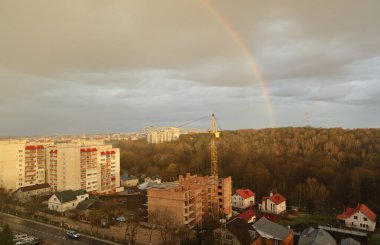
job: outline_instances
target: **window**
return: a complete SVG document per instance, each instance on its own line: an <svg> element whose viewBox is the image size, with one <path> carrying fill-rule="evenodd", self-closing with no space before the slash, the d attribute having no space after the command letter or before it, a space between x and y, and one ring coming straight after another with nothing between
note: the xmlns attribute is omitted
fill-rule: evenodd
<svg viewBox="0 0 380 245"><path fill-rule="evenodd" d="M369 220L365 217L362 219L365 221Z"/></svg>
<svg viewBox="0 0 380 245"><path fill-rule="evenodd" d="M356 216L354 216L354 219L357 220L359 218Z"/></svg>

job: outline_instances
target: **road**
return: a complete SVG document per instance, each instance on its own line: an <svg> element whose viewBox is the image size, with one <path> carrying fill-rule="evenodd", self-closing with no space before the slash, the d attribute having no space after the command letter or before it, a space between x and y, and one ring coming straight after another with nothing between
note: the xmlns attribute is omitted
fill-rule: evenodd
<svg viewBox="0 0 380 245"><path fill-rule="evenodd" d="M82 235L79 240L74 240L66 238L66 231L52 226L42 224L6 214L0 213L0 224L8 224L12 230L13 233L25 233L37 237L50 244L78 245L90 244L93 245L103 245L116 244L111 242L106 242Z"/></svg>

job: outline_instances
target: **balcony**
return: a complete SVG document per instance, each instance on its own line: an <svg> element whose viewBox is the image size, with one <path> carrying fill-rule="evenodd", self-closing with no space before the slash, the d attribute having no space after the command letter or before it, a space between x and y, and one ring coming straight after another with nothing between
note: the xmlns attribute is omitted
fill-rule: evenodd
<svg viewBox="0 0 380 245"><path fill-rule="evenodd" d="M193 217L192 218L188 218L187 221L185 218L184 224L186 225L190 223L196 219Z"/></svg>

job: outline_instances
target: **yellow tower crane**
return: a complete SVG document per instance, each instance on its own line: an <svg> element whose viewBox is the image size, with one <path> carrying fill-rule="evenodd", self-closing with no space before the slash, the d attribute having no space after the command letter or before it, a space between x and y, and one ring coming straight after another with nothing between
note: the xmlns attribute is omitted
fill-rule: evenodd
<svg viewBox="0 0 380 245"><path fill-rule="evenodd" d="M212 196L212 204L213 214L212 214L214 218L218 218L219 216L218 189L218 164L217 145L217 141L220 136L220 132L216 130L216 121L215 116L213 113L212 115L211 130L209 131L211 138L210 146L211 158L211 176L213 185Z"/></svg>

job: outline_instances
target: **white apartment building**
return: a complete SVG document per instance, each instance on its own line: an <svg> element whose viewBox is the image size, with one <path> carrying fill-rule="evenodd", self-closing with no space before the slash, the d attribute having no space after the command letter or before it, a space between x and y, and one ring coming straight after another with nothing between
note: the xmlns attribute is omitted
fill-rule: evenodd
<svg viewBox="0 0 380 245"><path fill-rule="evenodd" d="M0 142L0 188L4 188L8 191L14 191L21 187L46 183L46 152L47 144L41 144L27 143L26 140L4 140Z"/></svg>
<svg viewBox="0 0 380 245"><path fill-rule="evenodd" d="M104 143L104 141L76 140L68 142L57 143L49 148L47 156L47 179L53 190L58 191L73 189L83 189L88 192L97 193L110 193L120 191L120 150Z"/></svg>
<svg viewBox="0 0 380 245"><path fill-rule="evenodd" d="M120 191L120 152L118 148L113 148L112 145L106 145L104 141L74 140L62 142L32 143L25 140L0 140L0 187L12 192L21 187L47 183L51 185L53 191L60 191L72 189L83 189L88 192L99 193L110 193Z"/></svg>
<svg viewBox="0 0 380 245"><path fill-rule="evenodd" d="M166 142L174 141L179 139L179 137L180 133L179 128L175 127L154 127L156 128L152 128L147 134L147 142L153 144L161 143Z"/></svg>
<svg viewBox="0 0 380 245"><path fill-rule="evenodd" d="M24 182L25 168L25 148L26 140L1 140L0 143L0 188L3 188L10 192L12 192L23 186Z"/></svg>

